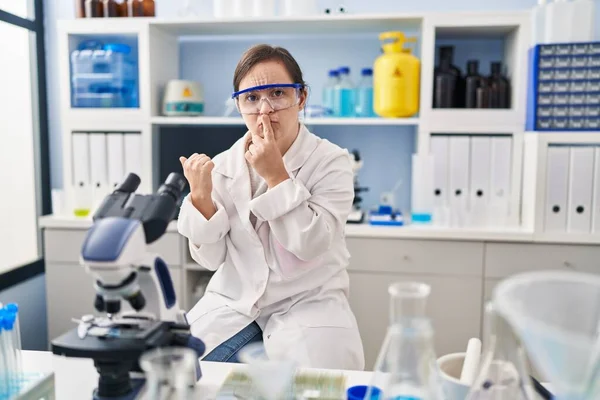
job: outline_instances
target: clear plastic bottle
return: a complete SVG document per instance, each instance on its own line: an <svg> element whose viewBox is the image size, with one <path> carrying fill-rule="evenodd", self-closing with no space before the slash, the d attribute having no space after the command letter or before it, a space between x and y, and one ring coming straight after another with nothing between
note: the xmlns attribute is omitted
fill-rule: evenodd
<svg viewBox="0 0 600 400"><path fill-rule="evenodd" d="M350 68L345 66L339 69L339 74L340 82L335 86L334 93L334 116L339 117L353 117L355 108L354 105L354 93L355 87L350 77Z"/></svg>
<svg viewBox="0 0 600 400"><path fill-rule="evenodd" d="M323 103L323 107L327 109L327 115L334 115L334 91L336 86L339 82L339 70L330 70L328 74L329 78L325 85L323 89L323 97L322 99Z"/></svg>
<svg viewBox="0 0 600 400"><path fill-rule="evenodd" d="M364 68L361 72L362 77L356 89L356 117L375 117L376 115L374 111L373 100L373 69L369 68Z"/></svg>
<svg viewBox="0 0 600 400"><path fill-rule="evenodd" d="M531 400L536 398L527 370L526 355L524 348L504 318L495 311L492 303L487 303L486 308L486 320L485 349L482 356L480 371L472 386L466 400Z"/></svg>
<svg viewBox="0 0 600 400"><path fill-rule="evenodd" d="M431 290L429 285L417 282L400 282L390 285L388 290L390 297L390 312L391 322L375 365L372 381L368 389L366 398L370 399L372 395L380 390L379 400L443 400L443 395L434 347L434 331L430 320L426 315L426 304Z"/></svg>

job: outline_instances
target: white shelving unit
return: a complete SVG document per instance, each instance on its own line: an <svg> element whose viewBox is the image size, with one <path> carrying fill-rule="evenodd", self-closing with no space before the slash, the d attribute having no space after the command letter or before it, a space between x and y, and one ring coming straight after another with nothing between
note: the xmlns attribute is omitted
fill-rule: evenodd
<svg viewBox="0 0 600 400"><path fill-rule="evenodd" d="M416 134L416 151L429 153L431 136L435 134L508 135L512 136L511 207L519 211L515 227L490 229L403 227L395 228L348 225L346 233L348 237L502 241L508 242L600 244L600 236L593 235L545 234L540 229L540 215L545 187L540 177L544 161L543 140L572 140L573 133L541 135L524 132L526 108L527 68L527 51L530 45L529 11L519 12L425 13L418 14L324 15L310 17L213 20L140 18L136 19L85 19L59 22L61 109L64 160L71 160L71 134L75 131L117 132L130 131L140 132L142 137L143 171L141 192L149 192L157 188L157 131L163 127L190 126L245 126L240 117L205 116L201 117L164 117L160 112L163 91L167 81L180 77L181 42L197 40L204 41L254 37L263 38L270 35L313 38L328 35L341 39L355 35L377 35L386 30L400 30L411 33L418 32L418 46L415 50L421 61L420 108L418 115L412 118L389 119L379 118L305 118L304 123L310 126L414 127ZM504 48L503 61L512 86L511 109L433 109L432 104L436 41L441 38L451 39L476 38L502 38ZM77 109L70 106L70 52L77 39L99 36L133 37L137 40L139 67L139 109ZM88 222L67 218L58 218L45 220L47 227L81 228ZM183 262L182 286L188 288L187 275L204 273L191 259ZM72 182L72 165L66 161L63 167L64 183ZM407 129L398 129L400 135ZM175 224L168 228L174 232ZM65 188L69 195L68 183Z"/></svg>
<svg viewBox="0 0 600 400"><path fill-rule="evenodd" d="M344 126L419 126L419 118L391 118L387 119L381 118L304 118L303 123L309 126L313 125ZM243 126L244 122L242 118L236 117L167 117L162 116L158 117L151 117L152 125L165 126Z"/></svg>

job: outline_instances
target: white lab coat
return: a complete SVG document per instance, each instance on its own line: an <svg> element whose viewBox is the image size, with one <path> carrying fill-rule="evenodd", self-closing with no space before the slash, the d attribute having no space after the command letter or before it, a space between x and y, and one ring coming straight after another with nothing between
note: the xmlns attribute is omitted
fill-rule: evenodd
<svg viewBox="0 0 600 400"><path fill-rule="evenodd" d="M317 137L301 124L298 137L284 157L284 163L291 178L251 200L249 168L244 157L246 136L237 141L230 149L214 158L213 183L213 200L218 212L208 221L185 197L178 220L178 231L188 239L191 255L201 266L215 272L203 298L186 314L193 333L207 344L206 354L255 320L263 331L263 339L269 357L293 359L301 366L323 368L364 369L364 359L362 343L355 318L348 304L349 277L346 269L349 259L344 233L346 219L351 209L354 194L352 168L348 152L326 140ZM250 222L250 211L257 217L256 228Z"/></svg>

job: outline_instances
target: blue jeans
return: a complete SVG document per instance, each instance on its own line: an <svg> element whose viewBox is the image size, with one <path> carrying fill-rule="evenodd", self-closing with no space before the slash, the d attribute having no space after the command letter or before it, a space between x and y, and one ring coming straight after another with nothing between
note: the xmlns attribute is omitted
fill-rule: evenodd
<svg viewBox="0 0 600 400"><path fill-rule="evenodd" d="M253 322L232 337L219 345L210 352L207 356L202 359L205 361L239 363L238 354L239 350L250 343L262 341L262 331L256 322Z"/></svg>

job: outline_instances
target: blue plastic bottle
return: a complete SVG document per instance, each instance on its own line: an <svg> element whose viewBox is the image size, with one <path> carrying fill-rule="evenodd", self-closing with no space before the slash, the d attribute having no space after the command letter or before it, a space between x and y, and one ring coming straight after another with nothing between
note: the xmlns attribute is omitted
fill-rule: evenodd
<svg viewBox="0 0 600 400"><path fill-rule="evenodd" d="M356 117L376 117L373 106L373 70L370 68L364 68L361 72L362 77L356 90Z"/></svg>
<svg viewBox="0 0 600 400"><path fill-rule="evenodd" d="M334 115L334 93L335 87L339 82L339 74L338 70L329 70L329 78L324 87L323 92L323 107L327 109L327 115Z"/></svg>
<svg viewBox="0 0 600 400"><path fill-rule="evenodd" d="M334 92L334 116L339 117L352 117L355 115L354 94L355 87L350 78L350 67L342 67L339 69L340 81L336 86Z"/></svg>

